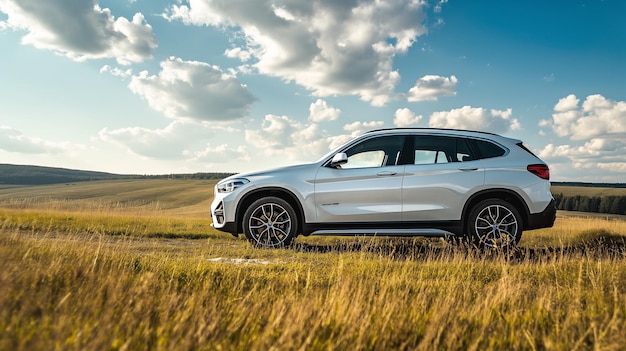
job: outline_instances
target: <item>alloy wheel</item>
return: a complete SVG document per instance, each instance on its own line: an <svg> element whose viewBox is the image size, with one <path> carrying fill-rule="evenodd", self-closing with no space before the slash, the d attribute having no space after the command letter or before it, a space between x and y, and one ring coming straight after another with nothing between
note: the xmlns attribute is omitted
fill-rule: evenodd
<svg viewBox="0 0 626 351"><path fill-rule="evenodd" d="M509 246L515 243L520 227L516 214L512 210L505 206L498 204L493 204L485 207L479 212L473 224L475 234L480 244L486 246L496 248L500 248Z"/></svg>
<svg viewBox="0 0 626 351"><path fill-rule="evenodd" d="M291 238L290 233L292 232L293 220L287 209L281 205L273 202L267 202L260 205L253 210L248 220L248 224L250 238L255 245L267 247L275 247L285 245Z"/></svg>

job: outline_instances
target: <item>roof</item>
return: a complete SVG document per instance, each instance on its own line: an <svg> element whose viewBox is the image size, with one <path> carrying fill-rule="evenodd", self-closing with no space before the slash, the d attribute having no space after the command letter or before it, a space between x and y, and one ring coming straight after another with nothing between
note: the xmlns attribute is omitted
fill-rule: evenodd
<svg viewBox="0 0 626 351"><path fill-rule="evenodd" d="M430 131L441 132L454 132L470 133L483 134L495 136L501 136L501 135L494 133L482 131L470 130L461 129L441 128L384 128L382 129L378 129L369 131L363 134L379 132L390 131L422 131L426 132ZM458 134L454 133L452 134Z"/></svg>
<svg viewBox="0 0 626 351"><path fill-rule="evenodd" d="M522 141L517 139L503 136L495 133L480 131L457 129L435 128L388 128L384 129L370 130L362 135L377 134L388 134L396 132L417 133L428 133L452 136L461 136L487 139L504 143L517 143Z"/></svg>

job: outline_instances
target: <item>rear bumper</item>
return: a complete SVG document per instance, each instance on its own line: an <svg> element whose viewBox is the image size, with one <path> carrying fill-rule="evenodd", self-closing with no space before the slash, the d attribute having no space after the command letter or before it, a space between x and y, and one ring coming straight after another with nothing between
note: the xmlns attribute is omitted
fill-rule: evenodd
<svg viewBox="0 0 626 351"><path fill-rule="evenodd" d="M529 215L529 220L527 225L525 229L530 230L544 228L549 228L553 226L556 218L556 206L554 198L543 211L539 213Z"/></svg>

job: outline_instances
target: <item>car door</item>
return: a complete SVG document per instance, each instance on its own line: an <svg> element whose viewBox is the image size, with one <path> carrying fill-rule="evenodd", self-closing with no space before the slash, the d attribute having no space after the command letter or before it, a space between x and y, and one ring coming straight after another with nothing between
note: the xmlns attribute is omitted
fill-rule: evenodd
<svg viewBox="0 0 626 351"><path fill-rule="evenodd" d="M404 146L405 136L395 136L378 136L367 139L358 143L344 151L348 157L348 162L338 167L323 166L318 170L315 181L315 203L318 223L348 223L402 221L402 179L405 166L400 164L402 150Z"/></svg>
<svg viewBox="0 0 626 351"><path fill-rule="evenodd" d="M484 169L481 165L481 161L476 159L466 139L452 136L442 136L416 135L413 140L414 159L412 164L406 166L402 189L403 203L403 222L441 221L460 220L464 203L468 196L484 185Z"/></svg>

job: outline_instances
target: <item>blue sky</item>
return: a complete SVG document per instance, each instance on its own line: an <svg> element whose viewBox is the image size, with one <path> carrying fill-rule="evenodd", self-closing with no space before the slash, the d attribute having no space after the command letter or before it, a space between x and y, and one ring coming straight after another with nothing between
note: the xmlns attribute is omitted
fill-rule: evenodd
<svg viewBox="0 0 626 351"><path fill-rule="evenodd" d="M520 1L402 0L379 1L283 0L168 0L81 0L0 0L0 163L26 164L136 174L248 171L314 160L332 148L370 129L397 127L438 127L483 130L519 138L551 166L553 181L626 182L626 2L619 0Z"/></svg>

